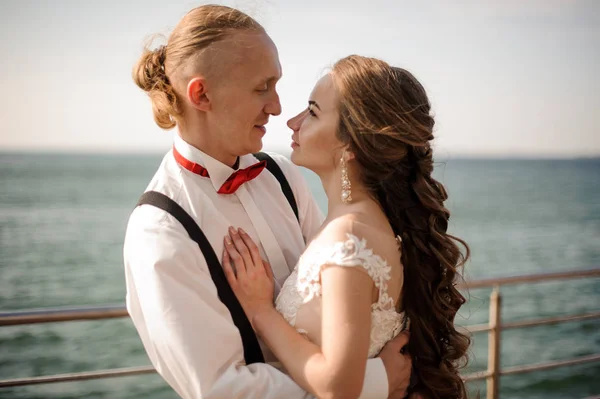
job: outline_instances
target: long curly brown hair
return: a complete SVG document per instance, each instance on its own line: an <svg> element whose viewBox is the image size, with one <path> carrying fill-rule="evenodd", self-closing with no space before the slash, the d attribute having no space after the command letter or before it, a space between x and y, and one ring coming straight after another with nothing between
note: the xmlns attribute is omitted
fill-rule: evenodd
<svg viewBox="0 0 600 399"><path fill-rule="evenodd" d="M402 237L402 252L401 259L404 269L403 307L410 320L411 335L409 348L419 381L413 391L430 398L467 398L465 385L457 371L467 363L466 353L470 344L470 338L455 329L454 316L466 300L456 288L457 281L461 276L458 270L464 265L470 254L468 245L462 240L447 233L450 212L443 205L448 196L444 186L432 177L433 161L431 145L434 123L429 100L423 87L410 72L377 59L353 55L342 59L334 65L331 74L340 98L338 137L352 151L359 166L360 180L382 207L395 233Z"/></svg>

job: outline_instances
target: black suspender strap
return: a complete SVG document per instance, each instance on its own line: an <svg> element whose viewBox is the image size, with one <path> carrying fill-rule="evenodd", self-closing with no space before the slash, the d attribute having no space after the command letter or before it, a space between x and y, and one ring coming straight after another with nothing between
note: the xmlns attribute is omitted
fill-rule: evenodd
<svg viewBox="0 0 600 399"><path fill-rule="evenodd" d="M199 226L187 212L179 205L169 197L161 193L154 191L149 191L142 195L137 205L149 204L165 211L177 219L184 227L192 240L198 244L204 256L210 272L213 281L217 289L219 298L225 305L231 314L234 323L239 330L242 339L246 364L264 362L264 358L262 353L255 333L240 304L228 283L217 255Z"/></svg>
<svg viewBox="0 0 600 399"><path fill-rule="evenodd" d="M289 203L296 217L299 222L299 214L297 204L292 190L290 185L281 169L274 159L267 154L263 152L252 154L261 161L266 161L267 163L266 169L277 179L281 186L282 191Z"/></svg>

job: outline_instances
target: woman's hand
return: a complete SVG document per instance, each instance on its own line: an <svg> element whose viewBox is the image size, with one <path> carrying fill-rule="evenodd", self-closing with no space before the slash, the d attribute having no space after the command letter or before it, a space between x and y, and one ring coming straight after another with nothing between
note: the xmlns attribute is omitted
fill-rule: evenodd
<svg viewBox="0 0 600 399"><path fill-rule="evenodd" d="M255 318L262 312L274 310L273 300L274 290L274 280L273 273L269 264L261 258L258 248L250 237L241 229L236 230L230 226L228 236L224 237L223 266L225 275L233 291L253 326Z"/></svg>

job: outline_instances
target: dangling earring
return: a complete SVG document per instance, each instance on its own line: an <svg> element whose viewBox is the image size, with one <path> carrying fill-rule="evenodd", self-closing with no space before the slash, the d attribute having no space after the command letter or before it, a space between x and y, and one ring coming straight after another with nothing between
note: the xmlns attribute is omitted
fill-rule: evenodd
<svg viewBox="0 0 600 399"><path fill-rule="evenodd" d="M341 185L342 189L341 194L341 198L342 202L346 204L352 202L351 191L351 184L348 176L345 158L344 159L345 150L341 158Z"/></svg>

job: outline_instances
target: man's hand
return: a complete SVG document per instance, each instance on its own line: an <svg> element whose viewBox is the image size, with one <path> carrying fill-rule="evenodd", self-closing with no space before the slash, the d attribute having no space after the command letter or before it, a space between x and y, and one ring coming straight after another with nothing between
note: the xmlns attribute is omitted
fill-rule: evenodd
<svg viewBox="0 0 600 399"><path fill-rule="evenodd" d="M410 377L412 369L412 360L407 351L401 351L408 343L410 335L408 331L404 331L395 338L387 343L382 350L379 355L383 362L387 373L389 388L389 398L405 398L410 381Z"/></svg>

